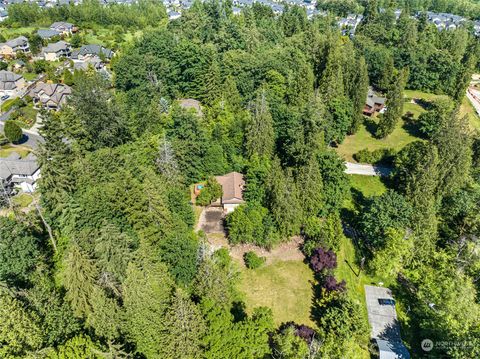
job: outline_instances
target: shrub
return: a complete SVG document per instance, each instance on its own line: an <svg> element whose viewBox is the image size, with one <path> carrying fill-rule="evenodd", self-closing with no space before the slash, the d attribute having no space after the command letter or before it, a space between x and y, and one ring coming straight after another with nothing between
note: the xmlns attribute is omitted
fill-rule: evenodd
<svg viewBox="0 0 480 359"><path fill-rule="evenodd" d="M346 289L346 283L343 279L340 283L337 280L334 276L330 275L328 275L325 279L322 284L322 287L326 289L328 292L337 291L344 292Z"/></svg>
<svg viewBox="0 0 480 359"><path fill-rule="evenodd" d="M196 204L202 206L206 206L210 204L215 200L222 196L222 190L221 186L214 177L210 177L207 181L204 188L201 191L196 200Z"/></svg>
<svg viewBox="0 0 480 359"><path fill-rule="evenodd" d="M15 122L11 120L7 120L5 123L4 130L5 135L8 140L13 143L17 142L21 139L23 135L22 130Z"/></svg>
<svg viewBox="0 0 480 359"><path fill-rule="evenodd" d="M369 149L364 149L354 154L354 158L357 162L361 163L378 164L380 163L385 164L391 164L396 154L396 150L389 148L385 149L379 149L372 151L367 150Z"/></svg>
<svg viewBox="0 0 480 359"><path fill-rule="evenodd" d="M266 260L265 257L261 257L256 254L255 252L251 251L244 253L244 259L246 267L250 269L255 269L259 268L264 264Z"/></svg>
<svg viewBox="0 0 480 359"><path fill-rule="evenodd" d="M331 250L326 250L321 247L315 249L310 259L310 264L312 268L316 273L320 273L325 269L332 269L336 268L337 264L337 259L335 253Z"/></svg>

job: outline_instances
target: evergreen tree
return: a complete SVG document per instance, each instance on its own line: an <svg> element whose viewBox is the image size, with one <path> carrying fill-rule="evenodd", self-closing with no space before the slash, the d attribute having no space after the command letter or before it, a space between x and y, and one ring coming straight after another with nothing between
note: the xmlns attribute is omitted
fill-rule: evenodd
<svg viewBox="0 0 480 359"><path fill-rule="evenodd" d="M95 281L98 271L93 260L89 256L76 242L71 242L63 260L62 281L66 291L66 298L69 301L76 316L80 318L88 316L92 312L91 303L91 297L93 293L95 285Z"/></svg>
<svg viewBox="0 0 480 359"><path fill-rule="evenodd" d="M384 138L390 135L394 130L399 120L403 113L403 106L404 102L403 93L407 77L407 70L404 69L399 73L387 94L387 100L386 105L387 109L385 114L380 119L377 130L376 135L380 138Z"/></svg>
<svg viewBox="0 0 480 359"><path fill-rule="evenodd" d="M164 353L162 357L167 358L197 358L201 357L200 341L205 331L205 325L199 309L181 290L177 290L172 300L172 302L166 314L164 335L162 347Z"/></svg>
<svg viewBox="0 0 480 359"><path fill-rule="evenodd" d="M130 262L127 269L127 276L123 286L123 293L125 313L125 323L124 330L130 340L136 343L137 351L148 357L162 357L164 349L165 342L160 334L167 330L165 319L165 314L169 306L173 282L168 273L167 267L163 264L155 260L150 258L150 254L151 248L147 247L140 250L139 256L135 262Z"/></svg>
<svg viewBox="0 0 480 359"><path fill-rule="evenodd" d="M263 157L270 158L273 152L274 146L274 137L273 122L266 98L265 90L261 90L257 97L253 106L253 113L246 129L246 151L248 156L251 157L255 154L258 156Z"/></svg>

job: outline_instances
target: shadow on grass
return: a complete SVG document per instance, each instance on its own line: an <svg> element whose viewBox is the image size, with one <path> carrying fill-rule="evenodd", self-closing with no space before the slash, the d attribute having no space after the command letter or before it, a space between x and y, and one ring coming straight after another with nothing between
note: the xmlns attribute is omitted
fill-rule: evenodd
<svg viewBox="0 0 480 359"><path fill-rule="evenodd" d="M377 124L372 118L368 117L367 116L364 120L364 124L366 129L371 135L373 137L375 137L375 134L377 130L378 125Z"/></svg>

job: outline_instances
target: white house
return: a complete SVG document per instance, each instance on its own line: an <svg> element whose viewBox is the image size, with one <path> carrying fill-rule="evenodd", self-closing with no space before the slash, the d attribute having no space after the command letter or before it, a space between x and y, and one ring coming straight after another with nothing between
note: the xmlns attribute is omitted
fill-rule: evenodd
<svg viewBox="0 0 480 359"><path fill-rule="evenodd" d="M22 191L29 193L33 192L37 186L37 182L41 175L39 166L35 155L31 154L22 159L17 153L13 152L8 158L0 158L0 185L3 185L6 190L10 191L15 187L21 188Z"/></svg>

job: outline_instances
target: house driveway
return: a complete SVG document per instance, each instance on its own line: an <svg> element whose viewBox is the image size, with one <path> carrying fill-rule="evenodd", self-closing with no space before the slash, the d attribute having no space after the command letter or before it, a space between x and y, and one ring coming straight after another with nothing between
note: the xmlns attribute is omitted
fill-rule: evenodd
<svg viewBox="0 0 480 359"><path fill-rule="evenodd" d="M223 222L224 216L222 207L206 207L202 212L199 219L197 226L197 230L201 230L208 234L216 233L220 233L224 234L224 229Z"/></svg>

